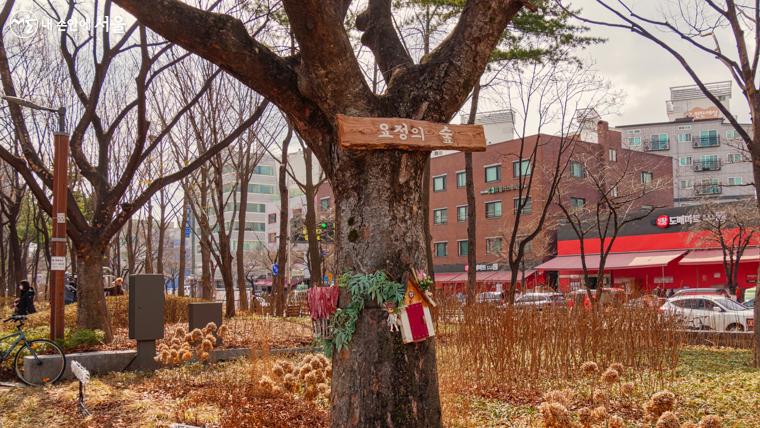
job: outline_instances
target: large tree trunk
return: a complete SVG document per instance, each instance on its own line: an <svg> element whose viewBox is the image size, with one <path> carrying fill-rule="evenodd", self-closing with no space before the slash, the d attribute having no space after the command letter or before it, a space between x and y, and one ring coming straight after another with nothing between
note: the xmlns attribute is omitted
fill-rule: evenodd
<svg viewBox="0 0 760 428"><path fill-rule="evenodd" d="M103 255L106 250L106 245L102 244L81 243L77 246L78 274L78 290L77 295L79 308L87 308L87 310L77 310L77 324L78 328L97 329L104 331L107 342L111 341L113 337L104 294L102 264L103 266Z"/></svg>
<svg viewBox="0 0 760 428"><path fill-rule="evenodd" d="M400 281L404 272L411 268L427 269L423 245L425 241L423 204L421 188L426 154L395 151L342 153L332 181L336 199L336 259L339 272L371 273L384 270L393 280ZM374 426L433 427L441 426L441 411L438 391L434 337L420 343L403 345L399 333L388 331L386 308L369 301L357 320L354 336L348 346L333 357L332 403L331 414L334 426ZM344 292L341 296L341 306L346 305L348 296Z"/></svg>

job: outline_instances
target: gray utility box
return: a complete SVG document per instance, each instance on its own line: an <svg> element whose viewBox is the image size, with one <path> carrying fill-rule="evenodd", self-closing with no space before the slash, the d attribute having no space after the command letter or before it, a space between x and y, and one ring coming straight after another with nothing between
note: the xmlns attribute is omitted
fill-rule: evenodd
<svg viewBox="0 0 760 428"><path fill-rule="evenodd" d="M190 331L196 328L202 329L210 322L214 322L218 327L222 325L223 304L220 302L199 302L197 303L190 303L188 309L189 327Z"/></svg>
<svg viewBox="0 0 760 428"><path fill-rule="evenodd" d="M164 276L159 274L140 274L138 275L130 275L128 287L129 293L129 338L139 341L145 341L161 339L164 337Z"/></svg>

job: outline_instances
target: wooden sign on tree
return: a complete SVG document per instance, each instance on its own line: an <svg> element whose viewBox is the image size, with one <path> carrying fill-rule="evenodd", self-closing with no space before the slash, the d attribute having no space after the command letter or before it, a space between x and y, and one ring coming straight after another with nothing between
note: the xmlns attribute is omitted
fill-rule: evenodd
<svg viewBox="0 0 760 428"><path fill-rule="evenodd" d="M473 152L486 150L486 142L483 127L479 125L455 125L417 120L396 118L358 117L348 116L337 114L338 138L341 146L348 149L361 150L375 150L390 149L431 151L436 150L453 150Z"/></svg>

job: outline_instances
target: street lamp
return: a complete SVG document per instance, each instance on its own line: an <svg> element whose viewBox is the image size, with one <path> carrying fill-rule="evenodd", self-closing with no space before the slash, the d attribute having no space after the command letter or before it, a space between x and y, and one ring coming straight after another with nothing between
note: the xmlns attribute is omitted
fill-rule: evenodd
<svg viewBox="0 0 760 428"><path fill-rule="evenodd" d="M14 96L0 95L6 102L33 109L57 113L58 123L58 129L54 134L53 191L51 254L51 272L49 296L50 304L50 339L64 339L64 279L66 247L67 178L69 138L66 131L65 116L66 111L64 106L56 109L39 105L32 101Z"/></svg>

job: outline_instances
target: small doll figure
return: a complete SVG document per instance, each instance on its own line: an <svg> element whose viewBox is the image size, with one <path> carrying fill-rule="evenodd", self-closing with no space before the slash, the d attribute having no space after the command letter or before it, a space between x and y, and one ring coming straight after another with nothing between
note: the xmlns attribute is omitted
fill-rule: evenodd
<svg viewBox="0 0 760 428"><path fill-rule="evenodd" d="M387 324L388 322L389 330L392 332L396 331L397 333L399 330L399 319L392 302L386 302L385 307L388 313Z"/></svg>

